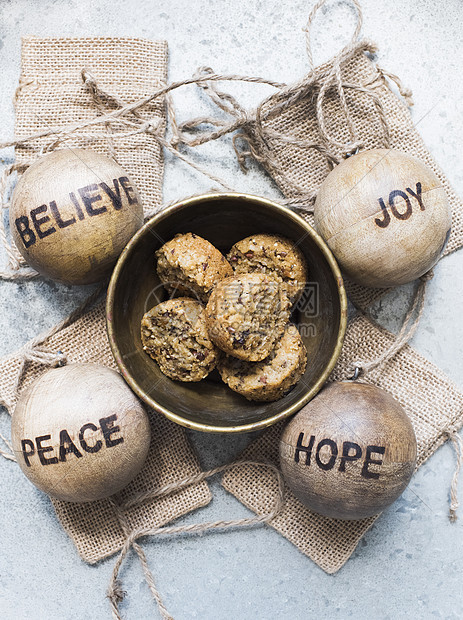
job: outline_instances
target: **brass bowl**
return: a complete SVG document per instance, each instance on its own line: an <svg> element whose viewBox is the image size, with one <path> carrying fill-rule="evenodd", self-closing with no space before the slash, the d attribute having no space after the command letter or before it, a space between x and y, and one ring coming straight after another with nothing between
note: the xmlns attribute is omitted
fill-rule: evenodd
<svg viewBox="0 0 463 620"><path fill-rule="evenodd" d="M135 393L148 405L174 422L196 430L212 432L249 432L269 426L293 414L315 396L329 376L340 354L347 321L347 301L340 270L332 254L320 236L300 217L288 209L269 200L248 195L228 193L197 196L166 208L149 220L133 237L123 251L113 272L109 286L106 307L108 335L113 354L122 374ZM291 319L298 325L308 352L307 370L299 383L280 400L268 403L250 402L227 387L215 371L201 382L187 383L171 380L161 373L156 363L143 351L140 336L140 325L143 313L168 297L156 275L154 254L157 249L176 234L193 232L208 240L224 253L237 241L253 234L264 233L282 234L297 243L308 261L310 283Z"/></svg>

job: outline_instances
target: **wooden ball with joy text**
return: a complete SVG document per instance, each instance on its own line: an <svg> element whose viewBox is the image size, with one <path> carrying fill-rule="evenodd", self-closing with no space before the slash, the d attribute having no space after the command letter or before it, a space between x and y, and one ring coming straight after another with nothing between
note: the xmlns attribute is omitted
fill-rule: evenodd
<svg viewBox="0 0 463 620"><path fill-rule="evenodd" d="M375 149L364 151L348 158L334 168L321 185L314 207L315 227L327 243L345 273L354 281L365 286L382 288L400 285L418 278L432 268L442 254L450 234L451 224L451 212L446 193L441 181L431 169L420 160L396 150Z"/></svg>
<svg viewBox="0 0 463 620"><path fill-rule="evenodd" d="M45 155L31 165L20 178L13 194L10 210L10 225L14 241L25 260L42 275L67 284L88 284L102 280L111 270L122 250L133 235L143 223L143 207L134 183L116 162L92 150L64 148Z"/></svg>
<svg viewBox="0 0 463 620"><path fill-rule="evenodd" d="M121 490L139 473L147 456L150 443L150 423L145 409L118 373L106 367L94 364L72 364L61 368L51 369L35 381L20 397L12 418L12 444L18 462L23 472L34 485L54 498L74 502L85 502L105 498Z"/></svg>
<svg viewBox="0 0 463 620"><path fill-rule="evenodd" d="M415 434L412 425L400 404L388 393L372 385L350 382L330 383L285 426L280 442L280 462L285 481L296 497L309 509L324 516L342 519L359 519L378 514L399 497L409 482L415 467L417 450Z"/></svg>

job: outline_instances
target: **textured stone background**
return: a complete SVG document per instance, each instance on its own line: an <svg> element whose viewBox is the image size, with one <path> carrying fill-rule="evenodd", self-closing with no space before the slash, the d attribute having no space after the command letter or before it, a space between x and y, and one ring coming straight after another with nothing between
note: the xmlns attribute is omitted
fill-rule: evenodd
<svg viewBox="0 0 463 620"><path fill-rule="evenodd" d="M385 512L366 536L347 565L336 576L328 576L270 528L146 543L147 554L168 608L177 620L267 620L319 618L401 618L408 614L418 618L463 618L463 597L461 583L463 542L461 521L452 526L447 519L448 489L454 466L454 454L447 444L420 470L401 499ZM170 50L169 76L171 80L189 77L199 65L208 65L221 72L257 75L288 82L303 76L307 66L302 28L313 2L297 0L155 0L13 0L0 0L0 141L13 135L13 111L11 101L19 77L20 35L126 35L168 39ZM114 560L90 567L81 562L55 517L47 497L35 490L14 465L0 460L0 616L6 620L34 618L53 620L111 617L104 595ZM414 118L429 147L459 192L463 193L462 149L463 145L463 81L461 77L463 3L459 0L406 0L364 0L364 35L378 42L380 65L399 75L415 94ZM462 253L444 259L436 270L420 329L412 345L442 368L463 389L461 300L463 295ZM89 290L60 286L44 280L25 284L0 283L0 355L10 352L69 312ZM202 149L203 162L239 190L278 197L277 188L256 166L245 176L240 174L228 140ZM325 60L345 42L354 23L353 14L345 2L332 2L316 21L315 60ZM157 617L137 561L129 561L121 574L129 594L122 608L128 618ZM191 434L205 468L233 458L250 439L244 436L228 438ZM166 157L165 197L167 201L210 188L211 183ZM215 482L213 504L181 521L186 522L243 516L248 512ZM406 286L376 306L373 312L384 325L395 330L405 309L409 292ZM181 119L200 112L202 103L193 87L175 96ZM235 85L232 91L248 104L257 103L268 90L254 85ZM0 428L8 430L7 416L0 414ZM2 153L9 162L13 153Z"/></svg>

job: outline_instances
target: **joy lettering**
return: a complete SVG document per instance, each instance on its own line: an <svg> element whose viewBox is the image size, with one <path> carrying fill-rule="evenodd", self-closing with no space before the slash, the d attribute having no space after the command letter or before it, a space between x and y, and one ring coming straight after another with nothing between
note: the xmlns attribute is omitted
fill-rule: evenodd
<svg viewBox="0 0 463 620"><path fill-rule="evenodd" d="M391 220L391 216L388 209L388 206L392 214L397 220L407 220L412 214L413 209L411 200L409 195L417 201L421 211L426 210L422 200L422 186L421 182L417 182L415 191L408 187L407 186L406 191L398 190L391 191L388 198L388 203L387 207L384 200L381 196L378 200L382 210L382 218L376 218L375 221L376 225L381 228L386 228L389 224ZM400 198L405 202L405 211L401 212L397 209L396 199Z"/></svg>

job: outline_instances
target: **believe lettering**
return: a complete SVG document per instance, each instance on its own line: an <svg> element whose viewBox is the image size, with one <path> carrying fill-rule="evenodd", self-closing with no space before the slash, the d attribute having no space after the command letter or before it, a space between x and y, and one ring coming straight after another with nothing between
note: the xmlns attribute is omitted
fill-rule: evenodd
<svg viewBox="0 0 463 620"><path fill-rule="evenodd" d="M30 211L29 216L23 215L15 219L15 225L18 232L26 249L36 243L37 239L43 239L61 229L67 228L88 217L94 217L108 212L107 201L103 200L105 194L109 199L109 203L116 212L123 208L123 199L121 193L121 188L125 195L129 205L138 204L138 199L128 177L123 176L112 180L112 187L104 182L89 185L78 189L74 192L69 192L69 199L76 213L64 220L55 199L48 203L37 206Z"/></svg>

